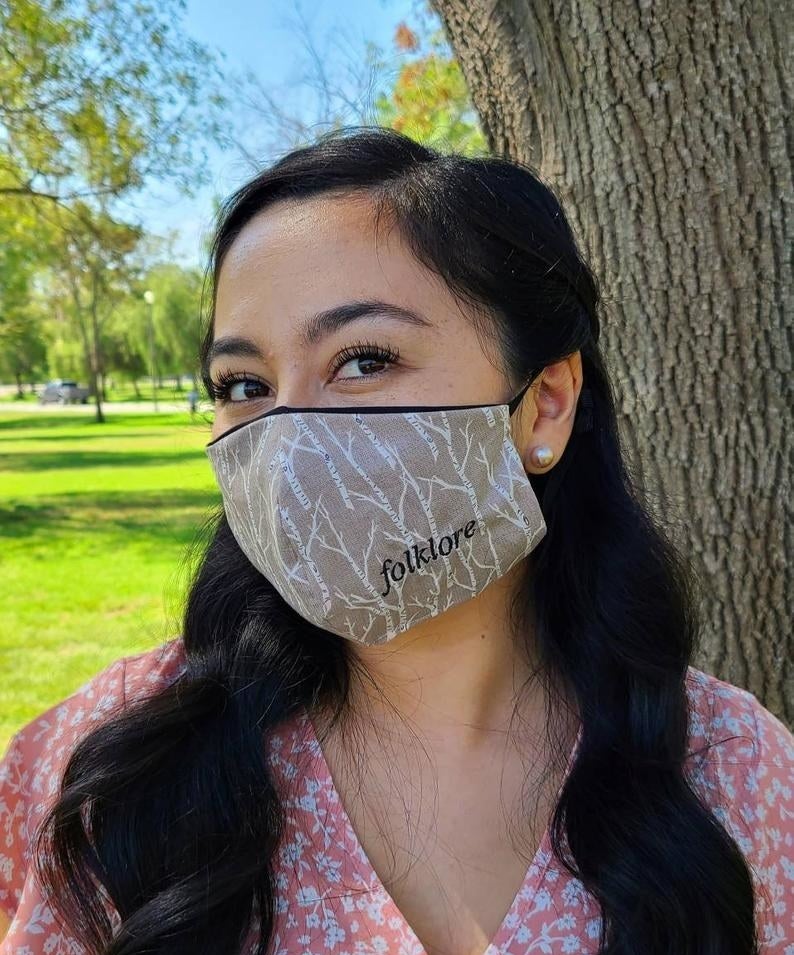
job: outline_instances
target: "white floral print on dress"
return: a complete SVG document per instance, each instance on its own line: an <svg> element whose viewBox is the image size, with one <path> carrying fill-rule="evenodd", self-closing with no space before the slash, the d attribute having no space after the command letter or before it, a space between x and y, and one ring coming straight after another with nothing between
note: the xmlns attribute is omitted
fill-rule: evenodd
<svg viewBox="0 0 794 955"><path fill-rule="evenodd" d="M426 955L419 940L380 881L357 838L337 792L309 717L302 711L271 736L268 753L275 780L285 798L286 828L275 860L276 922L271 951L275 955ZM688 776L708 806L736 840L749 864L756 889L760 955L794 955L794 735L750 693L690 666L685 683L690 704ZM0 908L12 919L0 955L85 955L84 948L59 925L34 881L30 859L31 837L56 791L65 762L77 741L113 711L174 681L185 668L184 646L177 637L150 651L116 660L68 697L27 724L14 735L0 763ZM600 931L599 905L553 856L547 830L522 885L485 955L595 955ZM259 928L254 922L243 952L252 952Z"/></svg>

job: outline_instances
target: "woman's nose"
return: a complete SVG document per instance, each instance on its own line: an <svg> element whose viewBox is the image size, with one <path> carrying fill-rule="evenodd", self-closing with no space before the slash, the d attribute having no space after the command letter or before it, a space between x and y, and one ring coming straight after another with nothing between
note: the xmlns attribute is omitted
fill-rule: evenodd
<svg viewBox="0 0 794 955"><path fill-rule="evenodd" d="M281 406L307 408L322 405L322 392L319 384L306 381L293 381L284 383L277 388L275 396L275 407Z"/></svg>

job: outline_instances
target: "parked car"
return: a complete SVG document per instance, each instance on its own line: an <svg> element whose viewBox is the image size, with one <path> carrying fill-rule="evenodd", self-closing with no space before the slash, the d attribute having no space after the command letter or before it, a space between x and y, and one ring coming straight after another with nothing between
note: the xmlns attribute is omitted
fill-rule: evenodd
<svg viewBox="0 0 794 955"><path fill-rule="evenodd" d="M46 404L53 403L62 404L88 403L89 389L78 385L77 381L56 379L48 383L39 396L39 404Z"/></svg>

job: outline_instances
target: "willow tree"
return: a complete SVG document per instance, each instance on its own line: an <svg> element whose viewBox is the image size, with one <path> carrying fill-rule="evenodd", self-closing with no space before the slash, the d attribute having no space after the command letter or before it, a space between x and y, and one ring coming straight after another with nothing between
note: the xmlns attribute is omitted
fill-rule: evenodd
<svg viewBox="0 0 794 955"><path fill-rule="evenodd" d="M697 665L752 691L781 719L794 720L792 621L787 611L792 593L790 506L791 419L792 209L791 119L786 106L793 98L791 10L782 1L740 0L728 5L688 0L636 3L607 0L433 0L463 73L491 153L529 162L558 191L588 257L602 281L605 301L603 343L618 386L622 436L655 506L677 543L693 555L703 591L704 639Z"/></svg>

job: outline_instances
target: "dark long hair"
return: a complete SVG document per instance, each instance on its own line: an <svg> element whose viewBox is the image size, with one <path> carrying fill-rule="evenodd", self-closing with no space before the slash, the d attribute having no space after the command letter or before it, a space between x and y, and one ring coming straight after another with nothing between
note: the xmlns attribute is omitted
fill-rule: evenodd
<svg viewBox="0 0 794 955"><path fill-rule="evenodd" d="M598 344L602 298L554 192L529 166L504 159L444 155L389 129L347 126L287 154L235 193L222 208L212 251L213 304L202 347L203 361L213 337L214 288L224 256L245 224L279 198L304 199L328 193L365 197L402 232L416 258L441 277L499 343L506 373L515 383L580 349L594 428L574 432L557 467L531 478L548 527L515 600L515 626L533 637L547 686L575 701L583 730L578 752L553 813L550 836L556 857L596 898L602 913L601 955L747 955L757 952L751 876L740 850L686 780L688 710L685 677L699 638L695 574L651 516L645 492L631 474L619 439L613 392ZM242 554L219 507L190 584L181 627L188 667L177 682L133 704L82 739L68 761L61 791L41 831L36 866L56 905L90 951L110 955L236 955L256 918L260 932L257 955L268 952L275 914L274 857L283 828L283 812L262 745L291 714L320 705L340 714L348 698L352 661L348 643L300 618ZM116 931L104 909L109 899L119 919Z"/></svg>

